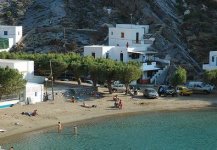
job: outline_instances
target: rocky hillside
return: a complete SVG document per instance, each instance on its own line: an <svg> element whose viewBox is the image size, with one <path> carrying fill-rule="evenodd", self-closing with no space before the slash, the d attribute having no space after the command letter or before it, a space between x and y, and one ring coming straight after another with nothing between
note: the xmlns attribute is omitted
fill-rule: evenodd
<svg viewBox="0 0 217 150"><path fill-rule="evenodd" d="M214 0L134 0L130 1L122 0L84 0L80 1L74 0L15 0L9 3L5 0L0 0L2 2L0 5L1 17L0 19L2 23L23 25L25 34L21 43L15 50L20 50L28 52L46 52L53 51L57 52L82 51L83 45L96 44L106 44L107 40L107 30L108 26L118 23L130 23L132 13L132 23L145 24L149 24L153 35L156 39L151 49L158 51L158 56L162 58L166 58L171 60L174 67L181 65L192 73L192 77L201 73L201 64L208 61L208 51L216 49L217 45L217 8L217 2ZM6 4L2 5L4 3L8 3L6 8Z"/></svg>

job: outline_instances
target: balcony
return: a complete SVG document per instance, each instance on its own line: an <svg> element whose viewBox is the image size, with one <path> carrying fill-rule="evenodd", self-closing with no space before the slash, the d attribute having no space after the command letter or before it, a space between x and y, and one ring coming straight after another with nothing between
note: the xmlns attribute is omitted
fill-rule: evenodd
<svg viewBox="0 0 217 150"><path fill-rule="evenodd" d="M145 39L144 42L144 44L153 44L154 41L149 39Z"/></svg>
<svg viewBox="0 0 217 150"><path fill-rule="evenodd" d="M212 65L208 64L203 64L203 70L209 71L214 70L216 70L217 68L217 66Z"/></svg>
<svg viewBox="0 0 217 150"><path fill-rule="evenodd" d="M141 44L141 40L132 40L132 43L135 44Z"/></svg>
<svg viewBox="0 0 217 150"><path fill-rule="evenodd" d="M144 34L143 37L143 39L150 39L152 36L152 34Z"/></svg>
<svg viewBox="0 0 217 150"><path fill-rule="evenodd" d="M144 40L132 40L132 43L135 44L153 44L154 40L152 39L146 39Z"/></svg>
<svg viewBox="0 0 217 150"><path fill-rule="evenodd" d="M157 70L161 69L156 66L156 62L145 62L147 63L143 63L142 66L142 71L156 70Z"/></svg>

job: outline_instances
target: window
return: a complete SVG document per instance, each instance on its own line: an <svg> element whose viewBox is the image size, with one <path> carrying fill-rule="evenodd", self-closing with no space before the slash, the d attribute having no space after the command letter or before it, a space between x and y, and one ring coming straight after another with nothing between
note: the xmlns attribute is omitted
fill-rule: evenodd
<svg viewBox="0 0 217 150"><path fill-rule="evenodd" d="M20 32L18 30L18 35L20 35Z"/></svg>
<svg viewBox="0 0 217 150"><path fill-rule="evenodd" d="M124 38L124 32L121 32L121 38Z"/></svg>
<svg viewBox="0 0 217 150"><path fill-rule="evenodd" d="M132 53L132 54L131 58L134 59L139 59L140 55L141 54L136 53Z"/></svg>
<svg viewBox="0 0 217 150"><path fill-rule="evenodd" d="M4 35L8 35L8 31L4 31Z"/></svg>
<svg viewBox="0 0 217 150"><path fill-rule="evenodd" d="M113 32L111 32L111 35L113 35Z"/></svg>
<svg viewBox="0 0 217 150"><path fill-rule="evenodd" d="M212 62L214 62L215 57L213 55L212 58Z"/></svg>
<svg viewBox="0 0 217 150"><path fill-rule="evenodd" d="M37 92L35 92L35 96L37 96Z"/></svg>
<svg viewBox="0 0 217 150"><path fill-rule="evenodd" d="M92 55L95 59L95 54L96 53L92 52Z"/></svg>
<svg viewBox="0 0 217 150"><path fill-rule="evenodd" d="M109 57L109 53L106 53L106 59L110 58Z"/></svg>

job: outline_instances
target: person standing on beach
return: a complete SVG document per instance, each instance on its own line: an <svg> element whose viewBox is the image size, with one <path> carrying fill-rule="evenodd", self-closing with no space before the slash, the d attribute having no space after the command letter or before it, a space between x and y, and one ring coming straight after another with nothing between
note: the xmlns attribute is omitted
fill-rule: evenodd
<svg viewBox="0 0 217 150"><path fill-rule="evenodd" d="M58 132L59 134L62 130L62 125L59 121L58 123Z"/></svg>
<svg viewBox="0 0 217 150"><path fill-rule="evenodd" d="M14 150L13 146L12 148L11 146L9 150Z"/></svg>
<svg viewBox="0 0 217 150"><path fill-rule="evenodd" d="M123 105L122 100L119 100L119 109L122 109Z"/></svg>

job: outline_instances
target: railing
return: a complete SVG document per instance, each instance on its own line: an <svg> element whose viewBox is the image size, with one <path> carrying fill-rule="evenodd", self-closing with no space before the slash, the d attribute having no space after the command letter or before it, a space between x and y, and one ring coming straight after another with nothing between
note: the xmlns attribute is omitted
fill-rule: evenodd
<svg viewBox="0 0 217 150"><path fill-rule="evenodd" d="M153 44L153 40L147 39L145 39L144 42L144 44Z"/></svg>
<svg viewBox="0 0 217 150"><path fill-rule="evenodd" d="M133 40L132 43L135 44L141 44L141 40Z"/></svg>
<svg viewBox="0 0 217 150"><path fill-rule="evenodd" d="M153 44L154 41L150 39L146 39L144 40L132 40L132 43L135 44Z"/></svg>
<svg viewBox="0 0 217 150"><path fill-rule="evenodd" d="M148 39L152 37L152 34L144 34L143 37L143 39Z"/></svg>
<svg viewBox="0 0 217 150"><path fill-rule="evenodd" d="M158 72L156 72L154 76L150 79L150 83L158 84L157 83L159 82L156 82L160 79L158 79L161 75L161 80L164 79L163 75L164 76L165 76L167 71L169 67L168 65L166 66L161 70L158 70ZM162 82L163 81L161 81L161 82Z"/></svg>

